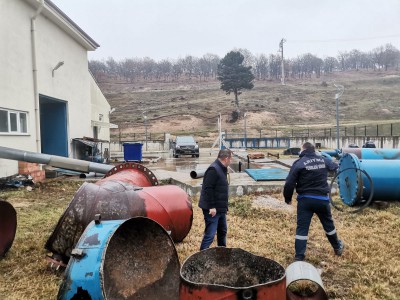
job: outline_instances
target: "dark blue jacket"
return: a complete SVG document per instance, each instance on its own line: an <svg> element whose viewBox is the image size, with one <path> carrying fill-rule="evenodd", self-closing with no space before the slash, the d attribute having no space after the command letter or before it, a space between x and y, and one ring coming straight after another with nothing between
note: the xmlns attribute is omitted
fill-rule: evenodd
<svg viewBox="0 0 400 300"><path fill-rule="evenodd" d="M206 209L216 208L217 212L221 212L226 213L228 209L228 193L227 168L217 159L212 163L206 171L204 175L202 187L199 204L199 208Z"/></svg>
<svg viewBox="0 0 400 300"><path fill-rule="evenodd" d="M295 188L298 195L311 196L327 196L329 192L328 176L328 172L338 169L338 165L334 162L320 155L313 151L308 151L306 150L301 152L299 159L294 162L286 179L283 194L286 202L289 203L291 199Z"/></svg>

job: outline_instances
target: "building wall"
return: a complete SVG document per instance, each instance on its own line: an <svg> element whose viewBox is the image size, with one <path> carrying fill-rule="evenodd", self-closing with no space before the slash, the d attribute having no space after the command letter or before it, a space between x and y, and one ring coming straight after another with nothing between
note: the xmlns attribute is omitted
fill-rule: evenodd
<svg viewBox="0 0 400 300"><path fill-rule="evenodd" d="M67 108L68 154L72 156L71 142L72 138L93 137L93 130L91 122L92 112L92 104L91 99L92 93L99 99L94 106L97 111L109 111L109 105L98 88L92 87L93 80L88 70L87 49L79 43L49 19L40 14L35 21L36 50L38 89L39 94L67 102ZM41 138L36 134L35 105L32 58L31 19L37 10L26 1L22 0L0 0L0 38L1 42L0 51L0 108L28 112L28 134L0 134L0 146L38 152L36 140ZM0 159L0 177L10 176L18 173L18 162ZM102 138L109 140L109 131L102 130ZM52 74L52 70L62 60L64 64ZM105 114L107 121L109 116Z"/></svg>
<svg viewBox="0 0 400 300"><path fill-rule="evenodd" d="M101 91L96 82L92 76L90 76L90 87L92 102L91 119L95 121L100 121L104 123L109 123L110 112L111 108L108 102ZM98 132L98 139L105 140L110 140L110 128L101 126ZM103 118L101 120L100 114Z"/></svg>

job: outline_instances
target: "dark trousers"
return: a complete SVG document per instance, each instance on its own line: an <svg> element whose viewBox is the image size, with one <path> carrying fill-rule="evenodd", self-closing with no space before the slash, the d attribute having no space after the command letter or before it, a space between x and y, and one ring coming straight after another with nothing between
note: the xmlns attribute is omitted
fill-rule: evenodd
<svg viewBox="0 0 400 300"><path fill-rule="evenodd" d="M325 231L327 237L330 243L334 249L338 249L340 247L339 242L334 223L332 217L331 212L330 205L329 201L309 198L303 198L298 200L297 209L297 223L295 243L295 258L302 260L305 258L305 254L307 245L308 235L310 224L314 213L317 215Z"/></svg>
<svg viewBox="0 0 400 300"><path fill-rule="evenodd" d="M203 209L202 208L205 222L205 229L203 239L200 248L202 250L209 248L213 241L216 233L217 235L217 245L226 247L227 224L226 217L226 213L221 213L217 212L217 213L213 218L209 213L209 209Z"/></svg>

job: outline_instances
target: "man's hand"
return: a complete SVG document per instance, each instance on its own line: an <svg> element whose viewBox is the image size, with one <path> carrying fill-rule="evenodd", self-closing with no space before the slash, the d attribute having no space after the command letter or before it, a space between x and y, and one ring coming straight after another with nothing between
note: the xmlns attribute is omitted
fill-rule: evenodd
<svg viewBox="0 0 400 300"><path fill-rule="evenodd" d="M292 201L291 199L285 199L286 204L291 205Z"/></svg>
<svg viewBox="0 0 400 300"><path fill-rule="evenodd" d="M213 217L215 216L217 212L216 209L217 208L213 208L209 210L209 214Z"/></svg>

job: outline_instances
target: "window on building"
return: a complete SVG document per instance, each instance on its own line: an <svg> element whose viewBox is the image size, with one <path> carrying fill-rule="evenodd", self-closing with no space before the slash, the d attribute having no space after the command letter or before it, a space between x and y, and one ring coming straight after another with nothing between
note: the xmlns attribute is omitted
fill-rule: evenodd
<svg viewBox="0 0 400 300"><path fill-rule="evenodd" d="M3 109L0 109L0 133L27 133L28 131L27 116L27 112L15 111Z"/></svg>

